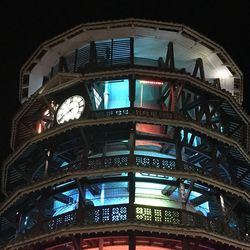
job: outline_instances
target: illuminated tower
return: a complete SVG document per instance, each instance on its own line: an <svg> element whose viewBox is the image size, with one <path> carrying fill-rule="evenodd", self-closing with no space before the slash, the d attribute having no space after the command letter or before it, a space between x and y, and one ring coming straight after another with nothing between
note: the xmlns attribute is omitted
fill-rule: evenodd
<svg viewBox="0 0 250 250"><path fill-rule="evenodd" d="M2 191L6 197L0 208L0 237L2 249L35 250L85 249L92 250L155 250L178 249L218 250L225 249L250 249L249 236L250 224L249 189L250 183L249 118L241 107L243 92L242 73L222 47L184 25L134 19L114 21L82 24L42 44L22 67L20 77L20 99L23 104L13 120L11 143L14 152L5 162L2 168Z"/></svg>

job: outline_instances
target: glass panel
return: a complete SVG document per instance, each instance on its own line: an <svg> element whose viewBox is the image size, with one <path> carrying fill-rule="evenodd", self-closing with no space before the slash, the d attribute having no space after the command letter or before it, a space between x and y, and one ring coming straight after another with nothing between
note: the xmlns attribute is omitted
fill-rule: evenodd
<svg viewBox="0 0 250 250"><path fill-rule="evenodd" d="M53 212L53 217L59 215L75 210L77 208L79 199L78 191L77 189L74 189L67 191L57 195L54 198L58 199L54 201L53 205L53 209L54 213Z"/></svg>
<svg viewBox="0 0 250 250"><path fill-rule="evenodd" d="M166 84L161 81L155 80L156 81L150 80L136 80L136 86L135 107L147 108L150 109L165 109L165 105L161 102L161 96L164 88Z"/></svg>
<svg viewBox="0 0 250 250"><path fill-rule="evenodd" d="M94 83L94 86L92 90L92 98L94 101L93 108L99 110L106 109L110 109L125 108L130 106L129 95L129 80L127 79L123 79L119 80L112 80Z"/></svg>
<svg viewBox="0 0 250 250"><path fill-rule="evenodd" d="M166 196L164 191L166 187L166 185L162 184L146 182L136 182L136 184L135 203L138 204L153 206L170 207L177 208L181 208L181 203L178 202L171 198L171 197L167 195Z"/></svg>
<svg viewBox="0 0 250 250"><path fill-rule="evenodd" d="M144 177L149 178L163 180L176 181L177 179L176 177L168 176L161 175L157 174L143 173L136 173L135 176L141 178L146 178Z"/></svg>
<svg viewBox="0 0 250 250"><path fill-rule="evenodd" d="M113 205L118 204L124 204L129 202L128 186L128 182L111 182L107 183L102 183L94 184L87 186L86 193L86 200L87 200L95 206Z"/></svg>

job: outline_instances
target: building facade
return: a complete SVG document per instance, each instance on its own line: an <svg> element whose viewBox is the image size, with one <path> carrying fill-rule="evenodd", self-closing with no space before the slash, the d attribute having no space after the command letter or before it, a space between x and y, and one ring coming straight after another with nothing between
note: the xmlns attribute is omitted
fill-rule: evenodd
<svg viewBox="0 0 250 250"><path fill-rule="evenodd" d="M241 71L221 46L184 25L137 19L120 20L82 24L42 44L21 69L19 95L22 106L13 120L11 143L13 152L2 166L1 190L6 197L0 208L0 243L2 249L35 250L83 249L96 250L136 250L197 249L204 250L227 249L250 249L250 193L249 117L241 107L243 92L243 77Z"/></svg>

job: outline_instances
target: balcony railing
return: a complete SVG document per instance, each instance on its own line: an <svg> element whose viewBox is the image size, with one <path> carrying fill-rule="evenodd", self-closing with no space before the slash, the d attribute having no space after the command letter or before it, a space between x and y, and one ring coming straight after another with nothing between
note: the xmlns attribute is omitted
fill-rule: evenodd
<svg viewBox="0 0 250 250"><path fill-rule="evenodd" d="M68 212L38 223L30 230L23 235L20 235L15 241L22 240L23 237L28 238L34 235L45 234L57 230L66 226L73 226L74 224L85 227L89 225L95 225L126 222L141 223L146 223L153 226L155 225L170 226L188 228L199 228L211 233L248 241L246 237L239 234L240 230L233 229L223 223L223 220L219 219L210 219L200 214L181 209L162 207L147 206L136 204L132 205L126 204L119 204L121 205L116 205L85 208Z"/></svg>

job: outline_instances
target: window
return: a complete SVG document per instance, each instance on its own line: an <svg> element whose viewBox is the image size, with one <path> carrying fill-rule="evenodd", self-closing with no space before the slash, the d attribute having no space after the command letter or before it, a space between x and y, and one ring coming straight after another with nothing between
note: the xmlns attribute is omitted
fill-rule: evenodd
<svg viewBox="0 0 250 250"><path fill-rule="evenodd" d="M55 200L53 206L54 214L53 212L53 217L59 215L75 210L77 208L79 199L78 191L77 189L73 189L56 195L54 197Z"/></svg>
<svg viewBox="0 0 250 250"><path fill-rule="evenodd" d="M136 86L135 105L136 107L152 109L160 109L162 108L162 104L160 101L161 95L163 90L164 84L162 81L144 80L136 80Z"/></svg>
<svg viewBox="0 0 250 250"><path fill-rule="evenodd" d="M129 202L128 183L129 182L123 182L119 181L121 182L114 182L100 183L94 184L87 186L86 193L86 200L88 201L95 206L104 206L108 205L125 204Z"/></svg>
<svg viewBox="0 0 250 250"><path fill-rule="evenodd" d="M99 82L95 82L94 85L93 92L93 96L95 104L95 109L101 110L104 109L110 109L125 108L130 106L129 95L129 80L127 79L122 79L120 80L112 80Z"/></svg>

